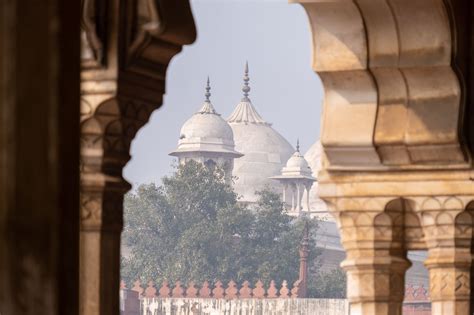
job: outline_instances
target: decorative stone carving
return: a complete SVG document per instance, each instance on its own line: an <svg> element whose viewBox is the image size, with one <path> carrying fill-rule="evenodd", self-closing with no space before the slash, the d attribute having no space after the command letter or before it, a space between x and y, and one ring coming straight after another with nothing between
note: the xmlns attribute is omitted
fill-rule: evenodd
<svg viewBox="0 0 474 315"><path fill-rule="evenodd" d="M433 314L468 314L471 254L472 220L470 212L464 210L468 201L474 199L474 183L472 179L472 155L464 138L470 131L472 148L472 128L464 125L465 115L472 115L471 93L472 85L467 90L465 79L469 78L468 59L472 57L472 49L464 34L471 34L470 16L465 9L471 5L466 1L435 1L295 0L303 5L308 15L313 35L313 68L321 78L325 91L322 125L323 166L318 178L319 195L327 204L338 223L347 257L343 264L348 274L348 295L351 305L351 314L377 315L400 314L404 272L408 266L405 250L429 249L429 257L426 262L430 271Z"/></svg>
<svg viewBox="0 0 474 315"><path fill-rule="evenodd" d="M137 132L148 120L152 112L160 106L165 88L166 69L171 58L181 50L182 45L192 43L195 37L195 30L188 0L142 0L138 1L112 0L104 1L82 0L82 30L83 46L81 84L81 204L81 314L118 314L118 295L114 293L113 284L119 282L120 234L123 222L122 211L123 195L131 186L122 178L122 170L130 158L130 145Z"/></svg>
<svg viewBox="0 0 474 315"><path fill-rule="evenodd" d="M424 262L430 273L430 292L434 314L470 314L470 273L472 262L472 229L473 225L472 210L467 208L467 204L471 201L473 197L457 196L428 197L419 203L418 211L422 217L422 226L426 236L426 242L428 246L428 259Z"/></svg>
<svg viewBox="0 0 474 315"><path fill-rule="evenodd" d="M383 169L387 166L407 169L450 165L460 168L466 167L469 163L462 137L459 133L463 114L461 94L462 77L458 76L451 63L457 51L452 49L453 37L450 27L450 13L443 0L407 3L396 1L348 1L294 0L301 3L308 14L313 35L313 69L320 75L325 91L322 133L321 137L329 168L342 169L353 167L368 169Z"/></svg>

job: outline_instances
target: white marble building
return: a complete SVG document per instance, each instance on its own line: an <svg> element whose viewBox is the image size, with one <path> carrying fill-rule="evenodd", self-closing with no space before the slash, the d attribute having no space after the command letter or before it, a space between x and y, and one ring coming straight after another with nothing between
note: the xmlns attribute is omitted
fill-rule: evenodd
<svg viewBox="0 0 474 315"><path fill-rule="evenodd" d="M169 154L178 157L181 164L191 159L204 163L214 163L224 168L226 172L234 181L234 188L242 203L250 204L255 203L258 199L256 192L265 189L270 189L276 192L281 192L290 214L295 216L305 213L319 216L329 219L325 203L317 197L317 174L320 163L320 142L316 142L304 156L299 152L299 144L297 150L277 131L266 121L260 116L249 97L250 88L249 84L248 65L246 65L244 77L243 97L227 120L223 119L215 110L210 100L210 91L209 80L206 89L206 99L201 109L187 120L181 129L177 149Z"/></svg>
<svg viewBox="0 0 474 315"><path fill-rule="evenodd" d="M182 127L177 149L169 155L178 157L181 163L191 159L204 163L214 163L223 167L227 173L228 177L233 179L233 185L240 202L251 205L258 201L258 197L255 192L266 188L281 193L289 214L294 216L307 215L319 219L319 227L316 236L318 246L321 250L322 269L337 268L345 256L336 224L324 201L318 197L318 173L321 168L322 158L322 144L318 139L303 156L300 152L299 143L296 149L258 113L249 96L250 89L248 71L248 65L245 66L243 97L227 120L223 119L211 105L209 81L206 90L206 99L201 109L190 118ZM407 283L428 285L427 273L422 263L426 256L424 252L414 252L408 254L414 265L407 273Z"/></svg>

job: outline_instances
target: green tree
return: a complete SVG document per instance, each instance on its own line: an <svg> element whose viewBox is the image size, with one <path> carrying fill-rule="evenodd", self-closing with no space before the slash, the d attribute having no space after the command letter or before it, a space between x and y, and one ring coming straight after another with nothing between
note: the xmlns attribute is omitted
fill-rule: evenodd
<svg viewBox="0 0 474 315"><path fill-rule="evenodd" d="M317 230L315 220L301 218L296 219L287 215L278 194L266 190L258 192L259 198L257 205L249 209L239 204L231 186L225 180L224 173L217 167L207 167L192 161L177 167L173 175L163 179L163 184L158 187L154 184L142 185L133 192L126 195L124 203L125 213L125 226L123 236L123 244L131 251L122 260L122 275L127 282L140 278L144 281L151 279L161 282L162 280L187 282L191 280L199 283L205 280L212 281L219 279L223 281L233 280L240 282L247 280L254 282L260 279L266 282L274 280L278 283L287 279L291 284L298 279L299 261L298 249L305 223L309 224L312 234ZM310 237L310 261L314 262L318 253L315 249L314 237Z"/></svg>
<svg viewBox="0 0 474 315"><path fill-rule="evenodd" d="M312 275L308 282L308 295L313 297L322 298L334 298L332 299L346 298L346 276L344 271L340 268L333 268L335 269L323 271L319 270L315 270L310 274Z"/></svg>

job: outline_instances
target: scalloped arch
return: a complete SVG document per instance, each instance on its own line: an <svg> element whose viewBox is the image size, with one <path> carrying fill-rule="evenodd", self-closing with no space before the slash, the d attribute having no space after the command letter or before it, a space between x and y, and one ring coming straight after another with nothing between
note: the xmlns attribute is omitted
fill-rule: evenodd
<svg viewBox="0 0 474 315"><path fill-rule="evenodd" d="M331 169L349 168L378 169L388 165L394 168L411 169L453 166L466 167L468 161L459 133L463 107L461 103L461 83L451 64L454 54L452 48L454 43L450 23L450 16L443 0L425 1L394 1L292 0L302 4L308 14L312 35L313 45L312 68L321 78L325 91L321 141L328 161L326 168Z"/></svg>

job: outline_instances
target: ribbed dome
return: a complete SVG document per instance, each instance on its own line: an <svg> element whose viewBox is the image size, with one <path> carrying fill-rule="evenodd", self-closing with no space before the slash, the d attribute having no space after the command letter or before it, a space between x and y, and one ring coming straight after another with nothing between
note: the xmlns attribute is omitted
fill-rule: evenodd
<svg viewBox="0 0 474 315"><path fill-rule="evenodd" d="M235 149L245 155L238 159L234 160L234 165L233 174L236 178L234 188L237 194L243 197L240 201L249 202L255 202L259 199L254 193L267 187L279 193L282 189L281 185L276 181L269 178L280 174L281 170L293 153L294 149L289 142L276 131L257 112L248 96L250 90L248 72L248 65L245 66L244 85L242 89L244 96L234 111L229 117L228 121L234 133Z"/></svg>
<svg viewBox="0 0 474 315"><path fill-rule="evenodd" d="M312 178L312 172L307 161L306 160L299 150L299 144L297 150L294 154L293 154L287 162L285 167L282 170L282 176L294 176L305 177Z"/></svg>
<svg viewBox="0 0 474 315"><path fill-rule="evenodd" d="M257 112L253 106L248 98L244 98L238 105L227 121L230 123L249 123L258 124L271 125L264 120Z"/></svg>
<svg viewBox="0 0 474 315"><path fill-rule="evenodd" d="M311 168L313 177L318 178L318 173L321 169L322 150L322 146L319 140L313 144L304 156L310 167ZM327 206L323 200L318 197L318 182L314 182L309 194L310 203L310 207L311 211L320 213L321 216L330 220L333 220L332 216L328 214L328 210ZM306 198L306 192L303 198Z"/></svg>
<svg viewBox="0 0 474 315"><path fill-rule="evenodd" d="M310 172L310 168L308 163L305 159L303 155L298 151L296 151L290 158L287 163L286 166L288 168L299 168Z"/></svg>

